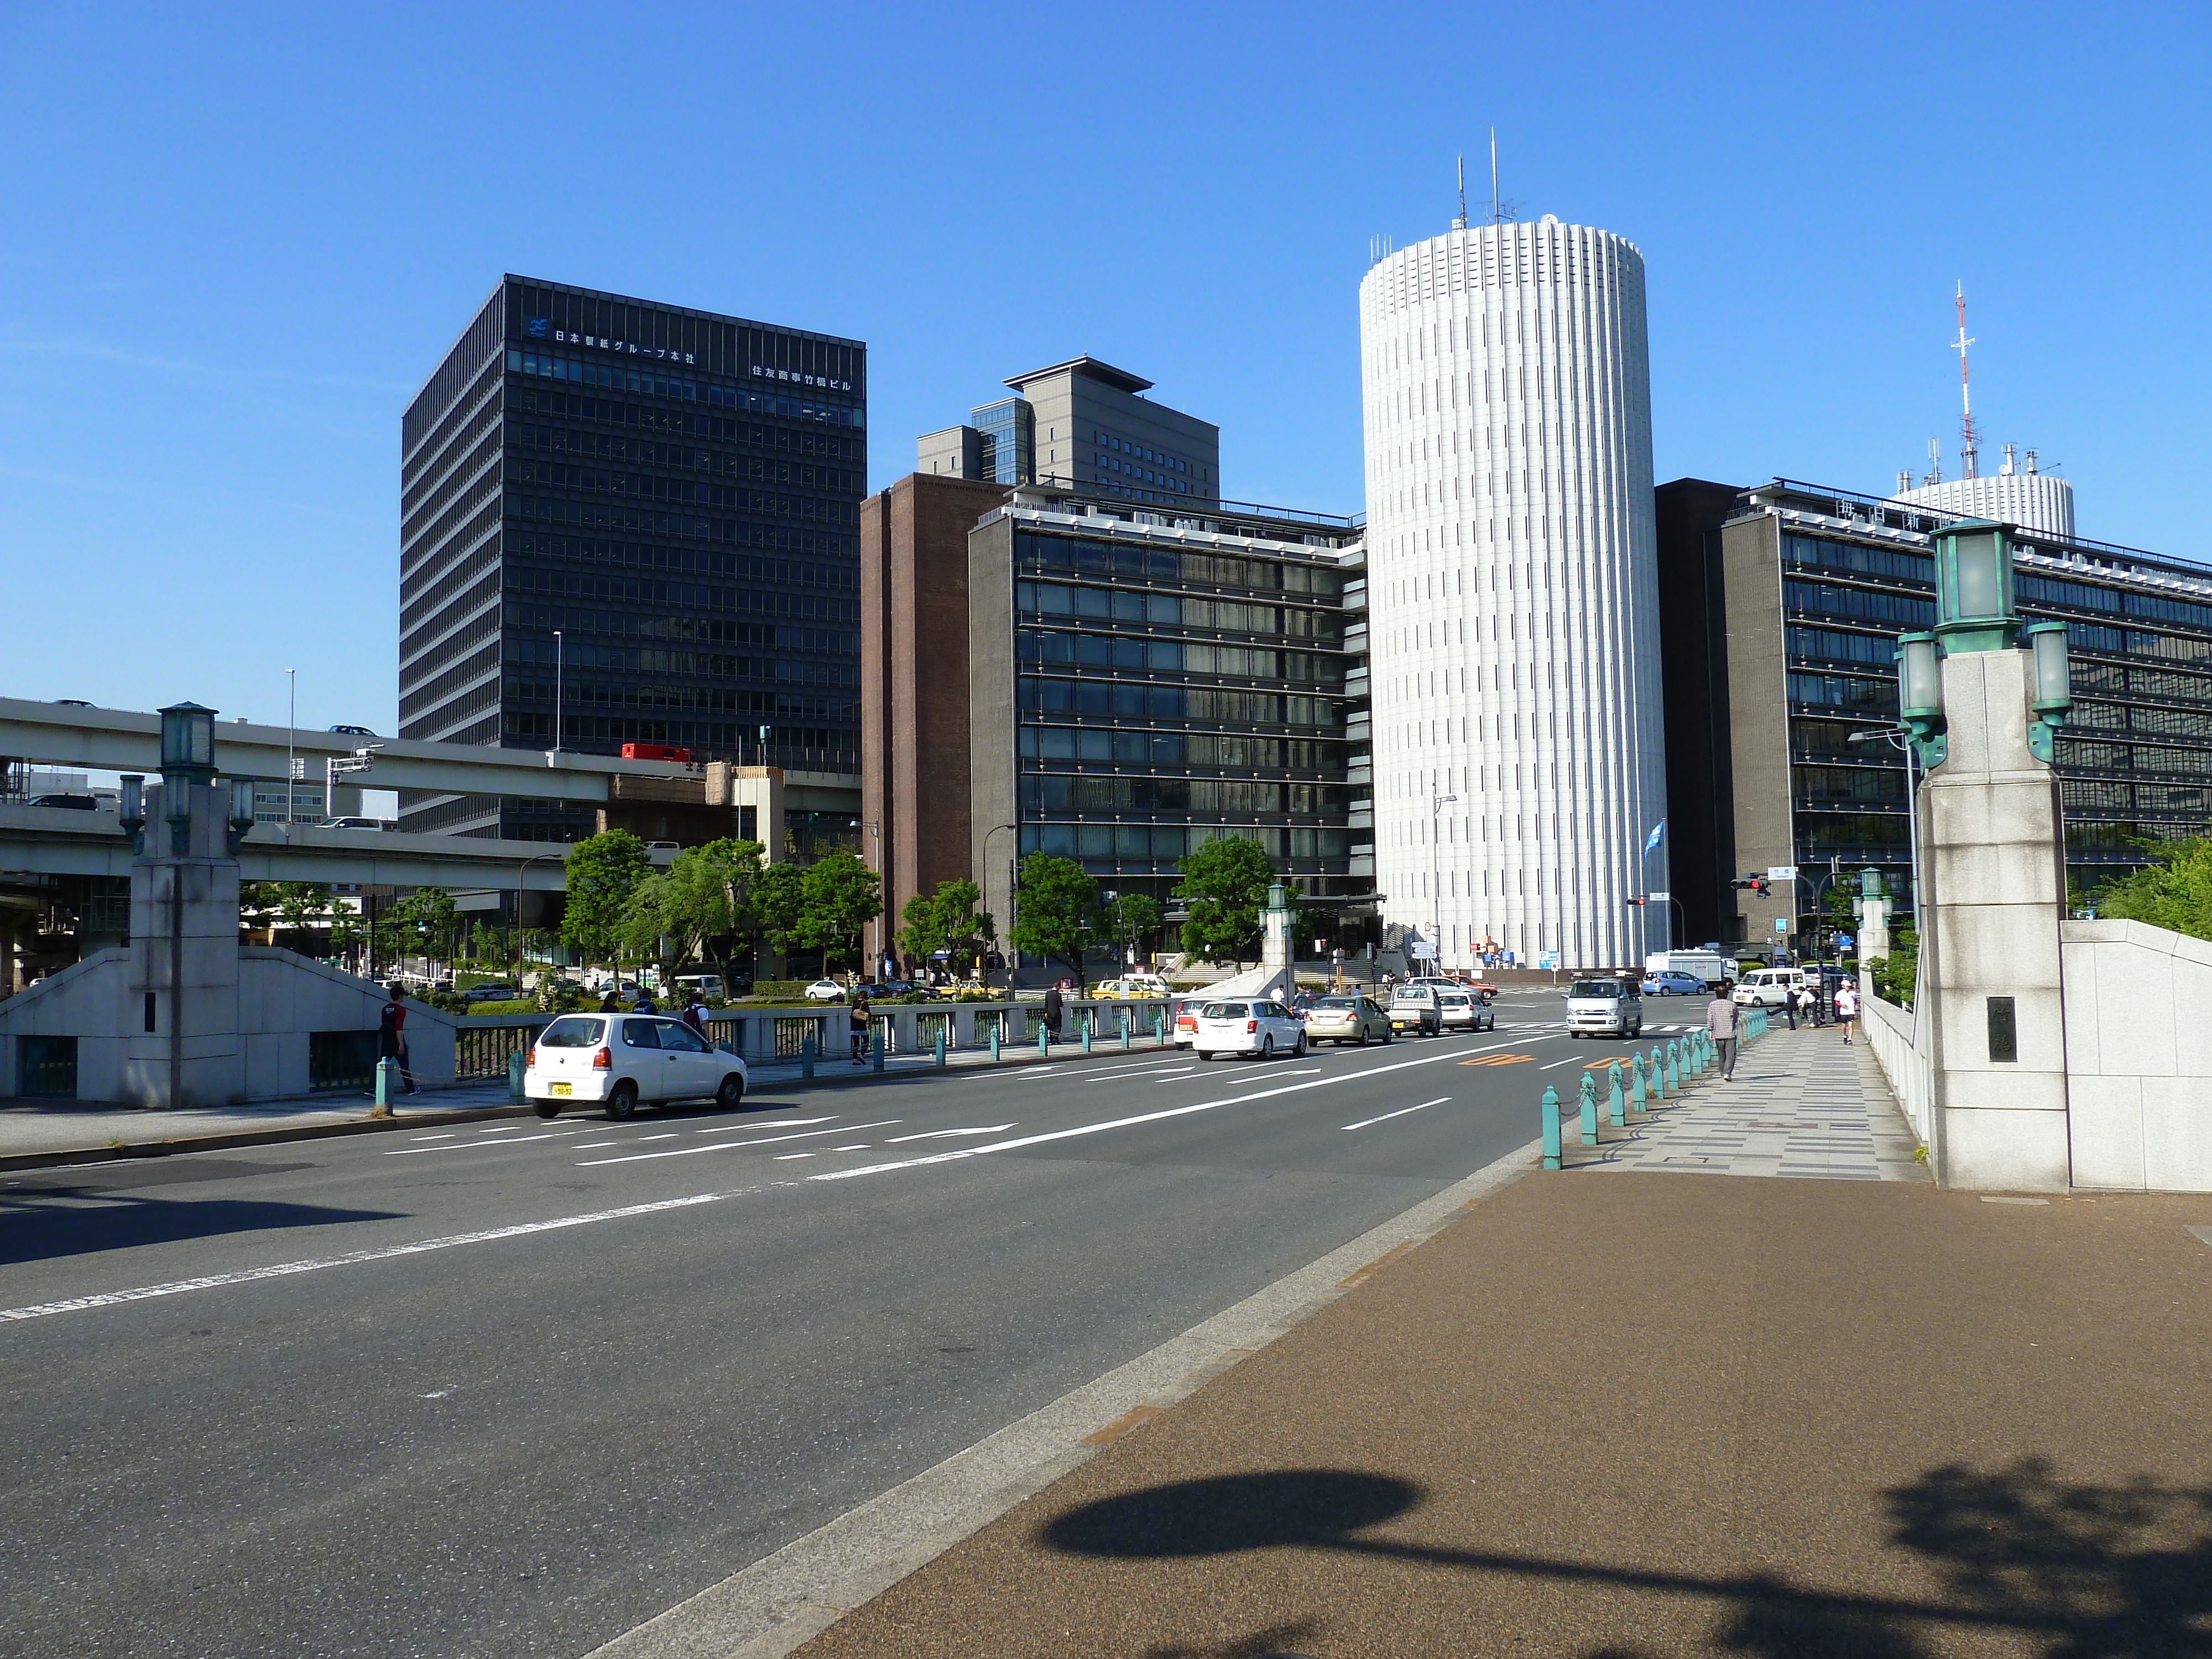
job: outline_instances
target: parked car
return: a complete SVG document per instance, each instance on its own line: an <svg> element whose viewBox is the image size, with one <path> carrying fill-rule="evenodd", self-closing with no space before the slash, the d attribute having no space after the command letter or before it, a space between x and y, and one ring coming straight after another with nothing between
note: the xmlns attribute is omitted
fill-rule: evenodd
<svg viewBox="0 0 2212 1659"><path fill-rule="evenodd" d="M1349 1042L1364 1047L1371 1041L1391 1042L1394 1032L1389 1014L1377 1002L1362 994L1321 996L1304 1012L1304 1021L1307 1036L1312 1042L1330 1041L1340 1046Z"/></svg>
<svg viewBox="0 0 2212 1659"><path fill-rule="evenodd" d="M1265 1060L1281 1052L1300 1056L1306 1052L1306 1030L1302 1022L1281 1002L1271 1000L1208 1001L1200 1006L1194 1048L1200 1060L1210 1060L1223 1054L1255 1055Z"/></svg>
<svg viewBox="0 0 2212 1659"><path fill-rule="evenodd" d="M460 994L465 1002L472 1005L479 1003L519 1000L523 994L511 986L495 982L483 982L471 987Z"/></svg>
<svg viewBox="0 0 2212 1659"><path fill-rule="evenodd" d="M808 1000L817 1002L842 1002L847 1000L847 988L840 981L825 977L806 986L805 995Z"/></svg>
<svg viewBox="0 0 2212 1659"><path fill-rule="evenodd" d="M552 1119L569 1104L603 1103L609 1118L628 1119L640 1103L668 1104L684 1100L710 1099L726 1110L741 1106L750 1079L742 1057L713 1048L678 1020L657 1015L628 1014L566 1014L548 1024L526 1054L524 1090L539 1118Z"/></svg>
<svg viewBox="0 0 2212 1659"><path fill-rule="evenodd" d="M1443 1027L1439 993L1432 985L1403 982L1395 988L1387 1012L1394 1030L1413 1030L1426 1036L1440 1036Z"/></svg>
<svg viewBox="0 0 2212 1659"><path fill-rule="evenodd" d="M1641 1002L1637 981L1623 978L1594 978L1574 981L1565 994L1568 1004L1568 1035L1573 1038L1593 1035L1627 1038L1640 1036L1642 1030Z"/></svg>
<svg viewBox="0 0 2212 1659"><path fill-rule="evenodd" d="M330 733L352 736L370 737L376 735L370 728L357 725L341 724L329 726L327 730Z"/></svg>
<svg viewBox="0 0 2212 1659"><path fill-rule="evenodd" d="M1785 1005L1796 994L1806 977L1796 968L1770 968L1753 971L1737 981L1731 999L1740 1006L1778 1008Z"/></svg>
<svg viewBox="0 0 2212 1659"><path fill-rule="evenodd" d="M27 803L29 806L95 811L100 805L95 797L88 793L64 793L42 794L30 799Z"/></svg>
<svg viewBox="0 0 2212 1659"><path fill-rule="evenodd" d="M1102 981L1095 987L1091 994L1094 998L1110 1000L1132 1000L1165 997L1170 993L1164 981L1152 975L1130 975L1115 979Z"/></svg>
<svg viewBox="0 0 2212 1659"><path fill-rule="evenodd" d="M1437 992L1440 1024L1444 1029L1474 1031L1495 1030L1495 1012L1464 988Z"/></svg>
<svg viewBox="0 0 2212 1659"><path fill-rule="evenodd" d="M1686 995L1703 995L1706 989L1706 981L1692 974L1675 969L1668 969L1646 975L1641 984L1642 994L1648 996Z"/></svg>

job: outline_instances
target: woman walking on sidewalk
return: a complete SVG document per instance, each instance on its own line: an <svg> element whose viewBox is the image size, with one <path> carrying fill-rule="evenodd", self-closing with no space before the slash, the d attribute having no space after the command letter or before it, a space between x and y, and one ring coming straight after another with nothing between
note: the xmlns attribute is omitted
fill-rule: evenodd
<svg viewBox="0 0 2212 1659"><path fill-rule="evenodd" d="M1723 1080L1731 1080L1737 1048L1738 1009L1732 999L1724 994L1718 994L1709 1003L1705 1015L1708 1031L1718 1051Z"/></svg>
<svg viewBox="0 0 2212 1659"><path fill-rule="evenodd" d="M872 1035L872 1012L866 994L862 991L855 993L849 1013L851 1043L851 1064L857 1066L864 1064Z"/></svg>
<svg viewBox="0 0 2212 1659"><path fill-rule="evenodd" d="M1837 1017L1843 1028L1844 1041L1849 1044L1852 1040L1858 1012L1858 994L1856 985L1847 981L1838 987L1835 998Z"/></svg>

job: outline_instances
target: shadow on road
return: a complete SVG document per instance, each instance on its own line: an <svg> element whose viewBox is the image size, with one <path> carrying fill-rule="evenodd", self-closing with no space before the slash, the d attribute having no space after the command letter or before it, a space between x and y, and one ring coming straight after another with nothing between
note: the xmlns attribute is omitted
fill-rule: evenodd
<svg viewBox="0 0 2212 1659"><path fill-rule="evenodd" d="M1783 1659L1926 1659L1925 1634L1940 1629L2008 1631L2043 1642L2045 1659L2212 1659L2212 1488L2171 1486L2144 1477L2113 1486L2062 1481L2047 1461L2030 1457L1994 1472L1945 1465L1887 1492L1891 1542L1919 1554L1936 1572L1945 1593L1929 1600L1820 1591L1772 1576L1710 1577L1492 1551L1452 1550L1361 1535L1364 1530L1417 1509L1427 1495L1418 1484L1395 1477L1349 1470L1299 1469L1175 1483L1105 1499L1056 1517L1042 1528L1042 1541L1064 1553L1127 1559L1182 1559L1286 1547L1329 1550L1445 1567L1716 1601L1723 1610L1712 1639L1718 1650ZM1648 1659L1637 1647L1604 1647L1586 1659Z"/></svg>
<svg viewBox="0 0 2212 1659"><path fill-rule="evenodd" d="M90 1185L81 1188L49 1186L36 1193L0 1192L0 1265L15 1265L92 1253L246 1232L400 1218L400 1213L272 1201L239 1200L179 1200L127 1196Z"/></svg>

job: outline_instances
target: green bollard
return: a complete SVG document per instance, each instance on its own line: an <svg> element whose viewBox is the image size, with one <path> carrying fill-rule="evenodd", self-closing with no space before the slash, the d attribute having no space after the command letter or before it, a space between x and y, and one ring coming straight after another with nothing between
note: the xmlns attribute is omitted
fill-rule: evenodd
<svg viewBox="0 0 2212 1659"><path fill-rule="evenodd" d="M991 1018L989 1032L989 1045L991 1062L994 1065L1000 1062L1004 1022L1002 1018L995 1017Z"/></svg>
<svg viewBox="0 0 2212 1659"><path fill-rule="evenodd" d="M1655 1100L1663 1103L1668 1097L1664 1074L1662 1048L1656 1043L1650 1057L1650 1083Z"/></svg>
<svg viewBox="0 0 2212 1659"><path fill-rule="evenodd" d="M1597 1100L1595 1085L1590 1073L1584 1072L1582 1076L1579 1099L1581 1128L1585 1145L1595 1147L1600 1145Z"/></svg>
<svg viewBox="0 0 2212 1659"><path fill-rule="evenodd" d="M1648 1098L1644 1060L1640 1053L1632 1056L1632 1105L1635 1111L1643 1112L1647 1110Z"/></svg>
<svg viewBox="0 0 2212 1659"><path fill-rule="evenodd" d="M1049 1052L1049 1031L1048 1027L1040 1023L1037 1034L1037 1047L1040 1056L1048 1055Z"/></svg>
<svg viewBox="0 0 2212 1659"><path fill-rule="evenodd" d="M517 1049L510 1057L508 1066L508 1092L510 1103L520 1104L524 1103L527 1054L523 1049Z"/></svg>
<svg viewBox="0 0 2212 1659"><path fill-rule="evenodd" d="M937 1032L934 1048L934 1064L936 1068L941 1070L945 1069L947 1065L947 1052L945 1032L941 1022Z"/></svg>
<svg viewBox="0 0 2212 1659"><path fill-rule="evenodd" d="M1563 1167L1563 1142L1560 1115L1560 1102L1555 1087L1547 1085L1544 1090L1540 1103L1540 1117L1543 1152L1543 1167L1548 1170L1558 1170Z"/></svg>
<svg viewBox="0 0 2212 1659"><path fill-rule="evenodd" d="M890 1027L887 1018L879 1023L872 1018L869 1034L870 1067L872 1071L880 1073L885 1070L885 1054Z"/></svg>
<svg viewBox="0 0 2212 1659"><path fill-rule="evenodd" d="M1679 1095L1681 1089L1679 1047L1674 1042L1669 1042L1666 1046L1666 1081L1668 1092L1671 1095Z"/></svg>
<svg viewBox="0 0 2212 1659"><path fill-rule="evenodd" d="M1131 1033L1129 1011L1125 1007L1120 1011L1120 1047L1126 1051L1131 1048Z"/></svg>
<svg viewBox="0 0 2212 1659"><path fill-rule="evenodd" d="M802 1077L811 1079L815 1074L817 1044L816 1036L811 1032L803 1036L801 1058Z"/></svg>
<svg viewBox="0 0 2212 1659"><path fill-rule="evenodd" d="M1159 1010L1155 1012L1154 1021L1156 1046L1165 1046L1167 1039L1167 1022L1165 1010Z"/></svg>
<svg viewBox="0 0 2212 1659"><path fill-rule="evenodd" d="M1616 1060L1608 1069L1608 1102L1610 1120L1614 1127L1626 1127L1626 1123L1621 1067Z"/></svg>
<svg viewBox="0 0 2212 1659"><path fill-rule="evenodd" d="M1082 1050L1086 1055L1092 1051L1094 1020L1087 1011L1080 1025Z"/></svg>
<svg viewBox="0 0 2212 1659"><path fill-rule="evenodd" d="M371 1116L380 1118L392 1116L392 1103L398 1080L399 1066L397 1059L383 1058L377 1061L374 1075L374 1103Z"/></svg>

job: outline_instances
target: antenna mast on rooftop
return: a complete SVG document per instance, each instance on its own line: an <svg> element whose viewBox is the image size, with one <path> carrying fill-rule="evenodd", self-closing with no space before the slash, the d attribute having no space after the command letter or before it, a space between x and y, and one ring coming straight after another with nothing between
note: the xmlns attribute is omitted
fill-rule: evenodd
<svg viewBox="0 0 2212 1659"><path fill-rule="evenodd" d="M1960 353L1962 402L1961 461L1963 477L1971 478L1978 477L1978 436L1972 412L1967 349L1974 342L1966 332L1966 307L1962 282L1958 285L1956 297L1958 331L1954 348Z"/></svg>
<svg viewBox="0 0 2212 1659"><path fill-rule="evenodd" d="M1458 158L1458 187L1459 211L1453 228L1461 231L1468 228L1469 222L1466 202L1464 173L1464 157L1462 153Z"/></svg>

